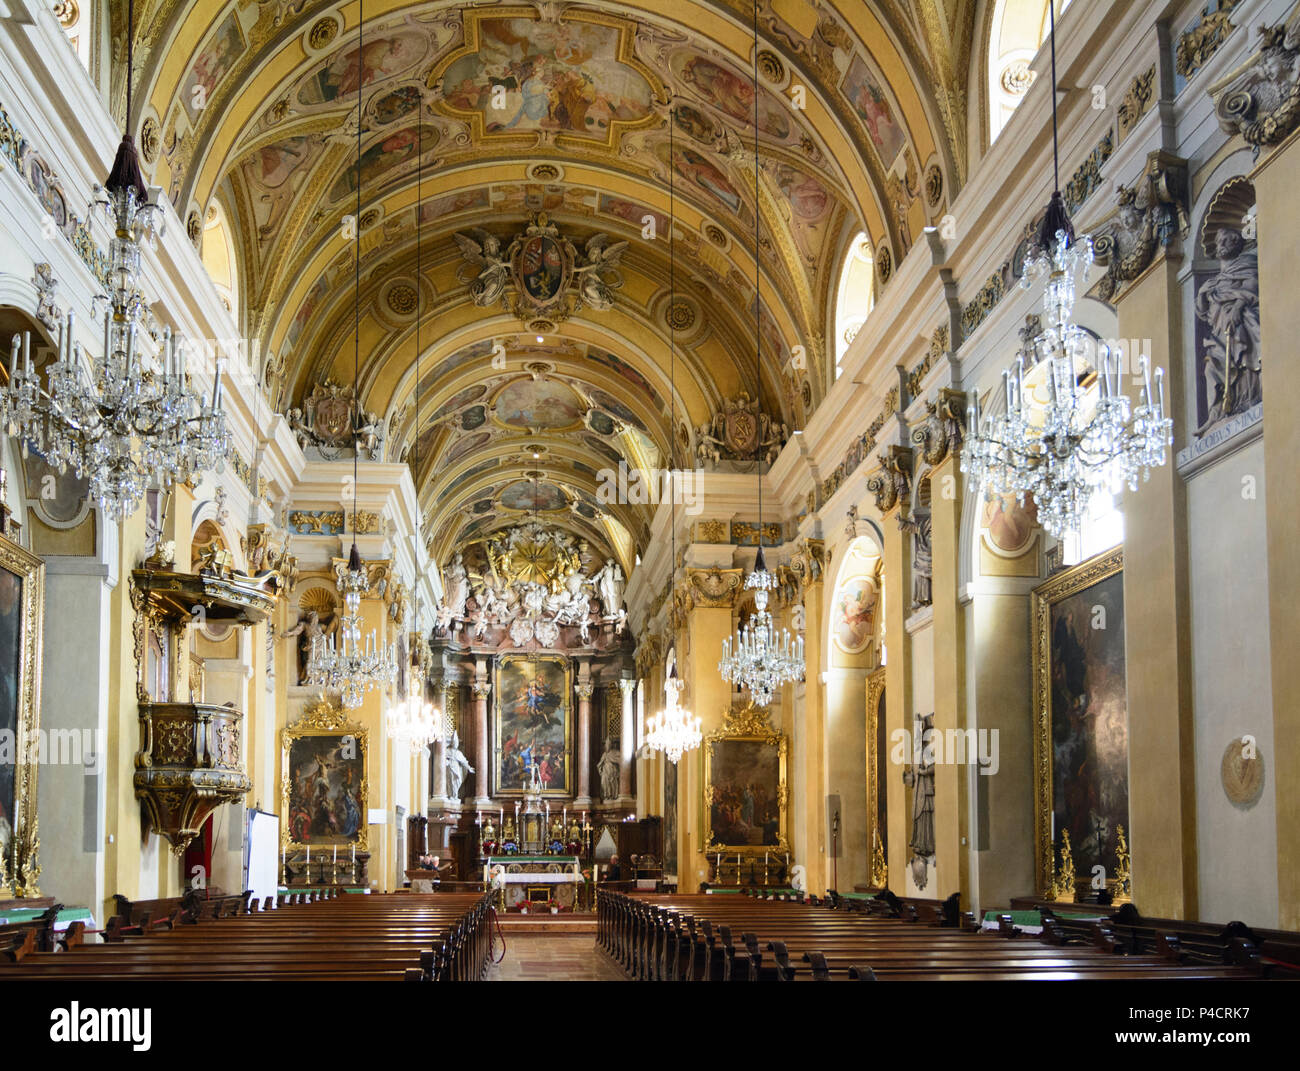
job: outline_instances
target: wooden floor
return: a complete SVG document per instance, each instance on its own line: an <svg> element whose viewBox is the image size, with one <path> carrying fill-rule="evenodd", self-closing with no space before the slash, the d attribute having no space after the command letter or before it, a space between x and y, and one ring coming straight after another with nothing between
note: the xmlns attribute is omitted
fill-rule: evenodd
<svg viewBox="0 0 1300 1071"><path fill-rule="evenodd" d="M558 935L552 932L528 933L506 933L506 952L503 961L488 968L487 981L626 981L626 975L610 958L596 949L594 934Z"/></svg>

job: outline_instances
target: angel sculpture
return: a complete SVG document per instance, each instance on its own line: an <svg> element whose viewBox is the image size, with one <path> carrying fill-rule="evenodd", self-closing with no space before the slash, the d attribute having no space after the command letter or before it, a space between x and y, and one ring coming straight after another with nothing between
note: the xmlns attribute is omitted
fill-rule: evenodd
<svg viewBox="0 0 1300 1071"><path fill-rule="evenodd" d="M469 283L469 291L474 304L480 308L495 304L502 296L510 279L510 264L502 255L501 240L482 228L475 228L470 232L474 237L457 232L453 236L469 265L478 266L480 270ZM460 281L465 281L464 275L460 274Z"/></svg>
<svg viewBox="0 0 1300 1071"><path fill-rule="evenodd" d="M713 428L710 423L704 422L696 430L698 468L715 469L720 461L723 442L712 433Z"/></svg>
<svg viewBox="0 0 1300 1071"><path fill-rule="evenodd" d="M609 246L610 236L602 233L593 236L586 244L584 252L587 263L575 268L574 273L582 302L593 310L604 311L612 307L614 300L613 291L624 285L619 263L622 253L628 245L627 241L616 242Z"/></svg>

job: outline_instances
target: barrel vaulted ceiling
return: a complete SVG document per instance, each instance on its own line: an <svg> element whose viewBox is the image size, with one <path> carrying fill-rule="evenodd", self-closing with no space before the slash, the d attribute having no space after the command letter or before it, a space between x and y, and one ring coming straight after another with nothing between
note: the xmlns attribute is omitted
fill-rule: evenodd
<svg viewBox="0 0 1300 1071"><path fill-rule="evenodd" d="M615 0L473 5L367 0L360 74L362 96L360 386L363 407L388 419L390 457L412 462L434 555L535 509L626 559L645 546L649 510L598 502L599 473L611 467L664 464L669 454L669 324L676 324L677 459L689 465L695 429L724 401L755 384L754 228L760 218L762 406L779 423L801 428L827 388L828 318L846 243L864 228L879 259L897 262L964 179L967 71L975 0L759 0L760 193L754 199L752 5L745 0ZM211 232L201 222L221 212L234 242L240 327L265 356L274 403L288 412L327 379L351 383L354 351L354 246L343 225L355 209L359 5L292 0L137 0L135 129L150 179L166 190L197 241ZM469 298L465 260L453 235L484 227L506 245L541 211L580 249L598 232L627 243L614 307L581 310L539 332L501 306L477 308ZM676 300L670 302L669 179L675 192ZM416 234L420 234L420 377L416 378ZM668 100L676 106L676 138L669 151ZM126 17L121 3L113 33L120 48Z"/></svg>

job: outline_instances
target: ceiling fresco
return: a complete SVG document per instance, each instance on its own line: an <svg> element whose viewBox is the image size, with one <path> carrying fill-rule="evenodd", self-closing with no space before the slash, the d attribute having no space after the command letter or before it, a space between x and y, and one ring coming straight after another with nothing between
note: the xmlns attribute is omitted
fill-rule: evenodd
<svg viewBox="0 0 1300 1071"><path fill-rule="evenodd" d="M163 186L187 222L219 201L236 237L241 327L277 369L270 402L287 413L327 379L351 383L355 318L360 311L361 403L385 421L388 457L412 462L431 542L447 548L468 532L508 525L534 470L548 508L603 551L618 544L637 550L647 531L647 507L601 505L594 492L608 466L656 464L669 453L669 350L675 341L678 427L696 428L739 389L755 393L755 345L763 355L758 397L776 422L803 427L830 383L825 343L839 262L850 237L863 229L898 262L924 226L948 204L966 173L964 91L951 74L966 67L975 0L759 0L758 85L748 0L612 0L484 5L367 0L360 48L358 4L291 0L154 0L137 5L138 130L148 179ZM601 234L625 243L617 301L605 311L584 308L538 337L505 309L474 307L455 233L483 230L506 244L541 212L579 249ZM919 177L933 167L941 172L943 199L928 206ZM420 298L420 376L416 376L415 295ZM756 180L753 117L757 101L759 150ZM810 357L805 368L790 361L796 345ZM688 429L677 456L693 457ZM358 232L361 286L354 292Z"/></svg>

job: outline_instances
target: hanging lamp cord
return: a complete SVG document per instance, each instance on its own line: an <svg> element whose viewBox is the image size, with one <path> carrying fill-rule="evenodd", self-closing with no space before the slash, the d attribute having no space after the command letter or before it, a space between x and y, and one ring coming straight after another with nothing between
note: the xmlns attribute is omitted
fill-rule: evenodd
<svg viewBox="0 0 1300 1071"><path fill-rule="evenodd" d="M676 454L677 430L675 420L675 352L676 318L674 311L675 295L675 196L674 169L669 167L669 207L670 293L668 308L668 315L670 331L670 407L669 450L670 471L669 476L670 505L671 549L669 576L670 588L674 582L676 566L675 482L677 461ZM675 111L670 88L669 93L669 159L675 159Z"/></svg>
<svg viewBox="0 0 1300 1071"><path fill-rule="evenodd" d="M126 82L126 134L131 134L131 125L133 94L133 43L134 23L133 12L134 8L133 0L128 0L127 53L128 66Z"/></svg>
<svg viewBox="0 0 1300 1071"><path fill-rule="evenodd" d="M1049 43L1051 63L1052 129L1053 164L1053 192L1039 231L1039 246L1046 252L1055 246L1057 232L1065 232L1067 243L1074 243L1074 231L1065 202L1060 189L1059 173L1058 98L1057 64L1055 34L1055 11L1057 0L1049 0Z"/></svg>
<svg viewBox="0 0 1300 1071"><path fill-rule="evenodd" d="M354 431L353 526L352 552L349 561L349 567L360 561L356 541L359 496L358 491L361 410L359 396L359 356L361 217L362 195L362 169L361 165L363 101L362 96L363 71L362 64L364 13L364 0L359 0L358 7L359 18L358 31L357 69L358 92L357 115L356 210L355 222L354 335L354 381L353 385Z"/></svg>
<svg viewBox="0 0 1300 1071"><path fill-rule="evenodd" d="M761 209L759 191L760 178L759 145L759 86L758 63L759 41L759 4L755 0L753 11L753 77L754 99L754 207L755 327L755 388L754 402L757 414L761 416L761 283L760 238ZM755 570L765 570L763 547L763 476L762 437L757 433L762 421L757 419L755 433L755 458L758 477L758 550L755 565Z"/></svg>
<svg viewBox="0 0 1300 1071"><path fill-rule="evenodd" d="M422 95L416 122L417 138L416 267L415 281L417 305L417 314L415 328L415 435L412 447L413 461L412 470L414 481L419 479L420 404L422 300L422 172L423 168L422 141L424 100ZM423 540L423 514L417 485L415 489L417 534L422 544ZM420 586L417 581L415 588L415 613L414 620L417 633L420 629L419 615L420 607Z"/></svg>

